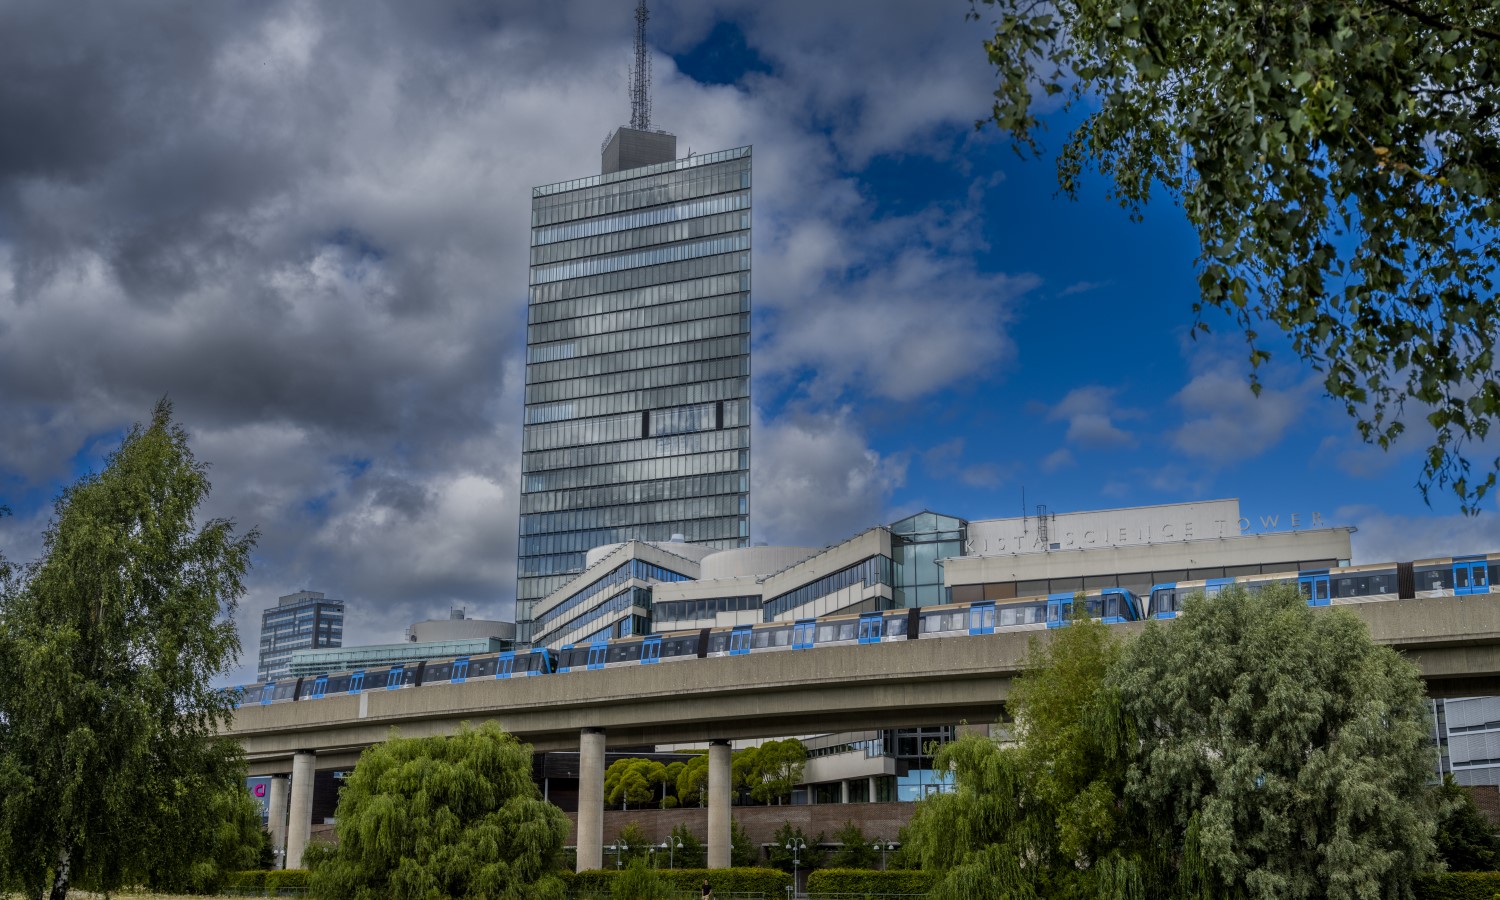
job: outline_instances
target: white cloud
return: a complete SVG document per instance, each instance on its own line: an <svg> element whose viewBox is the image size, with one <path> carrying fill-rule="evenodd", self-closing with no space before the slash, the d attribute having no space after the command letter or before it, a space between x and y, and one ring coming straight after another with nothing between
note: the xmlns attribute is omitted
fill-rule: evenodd
<svg viewBox="0 0 1500 900"><path fill-rule="evenodd" d="M1170 434L1172 445L1181 452L1210 464L1224 464L1257 456L1278 443L1306 407L1310 390L1306 384L1283 389L1266 385L1258 397L1251 392L1246 378L1232 363L1214 362L1201 369L1173 399L1183 413L1183 424Z"/></svg>
<svg viewBox="0 0 1500 900"><path fill-rule="evenodd" d="M1115 420L1140 418L1143 414L1140 410L1119 406L1115 401L1119 389L1095 385L1088 385L1072 389L1046 416L1049 421L1067 421L1066 441L1090 448L1134 447L1136 443L1135 437L1117 425Z"/></svg>
<svg viewBox="0 0 1500 900"><path fill-rule="evenodd" d="M484 615L504 615L513 594L531 187L597 171L599 141L628 114L623 74L632 38L628 10L605 0L507 2L487 16L464 4L371 3L349 8L285 0L224 11L172 2L105 7L84 18L48 2L16 6L0 34L0 132L21 137L0 150L0 484L15 497L70 479L78 454L108 445L168 394L216 484L209 511L263 531L241 617L251 644L260 610L284 592L309 587L350 602L350 640L394 640L409 621L460 603ZM977 45L983 29L923 4L728 0L653 9L652 40L684 50L727 10L776 71L735 86L697 84L656 55L656 120L697 151L755 144L756 386L805 387L806 397L835 411L757 424L753 521L767 539L824 542L878 522L907 462L873 452L846 405L851 394L905 400L995 372L1015 355L1005 334L1013 299L1035 279L984 272L972 260L986 175L965 175L976 189L951 204L881 219L859 177L877 154L947 154L987 98L991 77ZM7 556L28 558L45 516L24 512L0 524ZM959 475L977 485L1000 477L980 462Z"/></svg>
<svg viewBox="0 0 1500 900"><path fill-rule="evenodd" d="M1358 529L1352 537L1354 564L1376 563L1494 552L1500 532L1500 510L1492 502L1480 515L1473 517L1458 515L1410 515L1390 514L1370 505L1353 505L1337 508L1331 520L1353 524Z"/></svg>
<svg viewBox="0 0 1500 900"><path fill-rule="evenodd" d="M772 544L822 547L887 521L887 505L893 491L904 483L908 461L901 456L884 456L869 447L846 407L829 414L790 414L780 419L754 422L755 446L752 459L752 524L755 538Z"/></svg>

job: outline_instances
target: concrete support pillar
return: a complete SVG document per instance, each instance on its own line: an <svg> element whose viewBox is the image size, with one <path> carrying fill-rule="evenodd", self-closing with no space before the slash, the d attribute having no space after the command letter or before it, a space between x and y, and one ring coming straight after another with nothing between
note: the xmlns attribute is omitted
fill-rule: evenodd
<svg viewBox="0 0 1500 900"><path fill-rule="evenodd" d="M271 837L274 862L272 867L281 868L285 858L287 833L289 777L285 774L278 774L271 777L268 813L268 830Z"/></svg>
<svg viewBox="0 0 1500 900"><path fill-rule="evenodd" d="M576 872L602 868L602 856L605 756L605 733L603 728L584 728L580 737L580 763L578 800Z"/></svg>
<svg viewBox="0 0 1500 900"><path fill-rule="evenodd" d="M712 741L709 748L708 809L708 838L707 865L710 869L731 867L731 748L728 741Z"/></svg>
<svg viewBox="0 0 1500 900"><path fill-rule="evenodd" d="M849 781L840 781L840 803L845 804L849 803Z"/></svg>
<svg viewBox="0 0 1500 900"><path fill-rule="evenodd" d="M878 798L877 795L877 780L875 776L870 776L868 780L868 802L876 802Z"/></svg>
<svg viewBox="0 0 1500 900"><path fill-rule="evenodd" d="M285 869L301 869L302 857L310 835L316 754L310 751L299 751L294 754L291 777L285 862Z"/></svg>

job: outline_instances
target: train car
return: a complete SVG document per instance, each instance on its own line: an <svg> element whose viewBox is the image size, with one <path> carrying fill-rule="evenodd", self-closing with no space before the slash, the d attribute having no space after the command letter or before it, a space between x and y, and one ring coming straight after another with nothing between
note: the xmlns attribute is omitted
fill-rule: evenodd
<svg viewBox="0 0 1500 900"><path fill-rule="evenodd" d="M1188 595L1199 593L1212 597L1230 585L1238 584L1253 592L1272 584L1296 584L1311 607L1409 599L1417 597L1460 597L1489 594L1496 577L1500 575L1500 554L1422 560L1410 563L1390 563L1366 565L1160 584L1153 586L1148 614L1156 619L1176 617Z"/></svg>
<svg viewBox="0 0 1500 900"><path fill-rule="evenodd" d="M1414 596L1423 598L1436 597L1460 597L1492 593L1492 587L1500 578L1500 552L1486 555L1478 555L1415 561L1411 564Z"/></svg>

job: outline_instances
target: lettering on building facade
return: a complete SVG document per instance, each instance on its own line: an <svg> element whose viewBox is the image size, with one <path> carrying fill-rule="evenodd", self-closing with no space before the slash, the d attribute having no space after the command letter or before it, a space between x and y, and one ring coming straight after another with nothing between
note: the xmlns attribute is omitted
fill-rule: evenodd
<svg viewBox="0 0 1500 900"><path fill-rule="evenodd" d="M1273 514L1254 517L1241 517L1237 520L1217 518L1198 521L1190 520L1070 529L1065 527L1051 529L1045 546L1037 527L1023 530L1018 522L1012 535L973 536L975 529L971 526L971 536L965 545L965 555L984 555L998 553L1040 552L1051 549L1078 549L1092 547L1112 547L1148 544L1156 542L1197 540L1287 529L1280 524L1285 520L1290 529L1330 527L1320 511L1308 513Z"/></svg>

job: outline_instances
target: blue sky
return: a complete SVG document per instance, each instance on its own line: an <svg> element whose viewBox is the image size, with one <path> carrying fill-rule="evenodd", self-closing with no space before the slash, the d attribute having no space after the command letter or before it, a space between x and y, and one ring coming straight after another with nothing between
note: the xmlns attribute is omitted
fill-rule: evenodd
<svg viewBox="0 0 1500 900"><path fill-rule="evenodd" d="M16 514L0 522L0 550L20 561L36 555L51 496L91 466L166 393L216 481L208 512L261 528L263 537L239 618L253 644L258 610L283 593L309 587L350 601L349 642L394 640L407 623L465 605L474 616L506 617L514 588L529 187L597 172L599 141L628 118L626 83L633 24L628 0L432 4L370 3L357 13L287 1L214 10L186 1L109 6L83 21L44 2L18 4L0 41L0 370L0 497ZM654 124L676 132L682 152L755 145L753 527L757 540L821 545L924 507L977 519L1019 514L1022 502L1072 510L1238 496L1251 519L1300 513L1358 527L1356 557L1371 560L1500 548L1495 505L1467 520L1444 495L1426 507L1416 489L1423 435L1416 429L1389 455L1362 446L1343 411L1320 395L1316 377L1279 345L1258 401L1245 387L1246 350L1229 322L1192 341L1195 241L1180 213L1163 197L1133 224L1094 178L1074 203L1057 196L1052 159L1020 160L992 129L975 132L993 84L966 2L653 2ZM1070 120L1052 116L1048 148L1059 146Z"/></svg>

